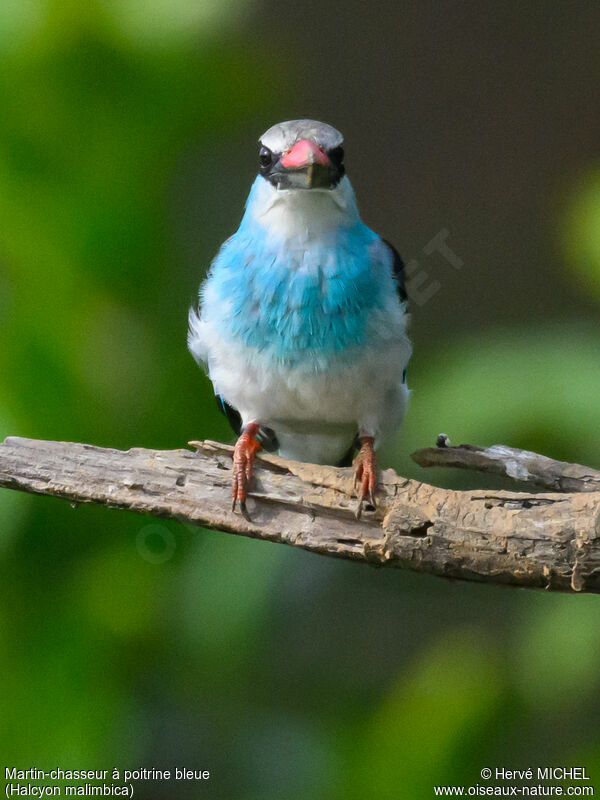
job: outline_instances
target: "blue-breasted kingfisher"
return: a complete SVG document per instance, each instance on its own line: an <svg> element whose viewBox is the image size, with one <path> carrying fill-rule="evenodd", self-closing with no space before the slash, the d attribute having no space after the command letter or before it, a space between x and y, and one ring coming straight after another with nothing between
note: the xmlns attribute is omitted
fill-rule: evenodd
<svg viewBox="0 0 600 800"><path fill-rule="evenodd" d="M276 450L284 457L320 464L349 465L354 460L359 516L365 503L375 506L376 468L375 448L399 427L407 406L406 368L411 354L403 263L395 249L361 221L353 189L345 170L342 134L330 125L303 118L274 125L259 139L259 172L251 188L239 230L223 243L201 288L199 308L190 309L188 346L195 359L206 368L220 406L238 435L233 461L233 503L249 519L246 500L257 450Z"/></svg>

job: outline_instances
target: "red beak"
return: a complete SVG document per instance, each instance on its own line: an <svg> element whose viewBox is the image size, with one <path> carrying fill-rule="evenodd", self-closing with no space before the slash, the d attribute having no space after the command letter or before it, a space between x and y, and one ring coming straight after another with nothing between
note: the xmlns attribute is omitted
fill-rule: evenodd
<svg viewBox="0 0 600 800"><path fill-rule="evenodd" d="M328 157L323 150L313 141L306 139L302 139L297 142L284 154L280 160L281 165L286 168L296 169L315 164L328 165L330 162Z"/></svg>

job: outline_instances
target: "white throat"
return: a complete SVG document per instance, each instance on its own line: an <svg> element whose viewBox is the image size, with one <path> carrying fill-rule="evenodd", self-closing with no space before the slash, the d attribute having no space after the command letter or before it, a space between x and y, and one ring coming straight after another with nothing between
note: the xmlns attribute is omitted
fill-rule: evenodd
<svg viewBox="0 0 600 800"><path fill-rule="evenodd" d="M277 189L266 179L259 177L254 184L247 206L246 215L251 217L252 222L266 228L270 234L284 239L297 236L313 238L342 227L351 227L359 218L354 192L348 178L345 175L334 189Z"/></svg>

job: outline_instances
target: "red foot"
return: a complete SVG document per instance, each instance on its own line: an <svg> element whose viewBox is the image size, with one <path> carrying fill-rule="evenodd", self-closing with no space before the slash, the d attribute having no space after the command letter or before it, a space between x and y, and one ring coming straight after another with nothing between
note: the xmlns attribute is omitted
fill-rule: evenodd
<svg viewBox="0 0 600 800"><path fill-rule="evenodd" d="M260 444L254 437L258 431L259 427L257 423L250 423L244 427L243 432L236 442L233 458L232 512L239 501L241 514L250 522L250 518L246 506L247 489L252 478L255 455L261 448Z"/></svg>
<svg viewBox="0 0 600 800"><path fill-rule="evenodd" d="M374 438L369 436L360 436L361 447L354 461L355 469L355 485L360 484L360 490L358 494L359 501L355 517L360 518L362 511L364 501L368 498L368 502L374 507L376 504L374 495L375 489L375 483L377 472L376 459L374 449Z"/></svg>

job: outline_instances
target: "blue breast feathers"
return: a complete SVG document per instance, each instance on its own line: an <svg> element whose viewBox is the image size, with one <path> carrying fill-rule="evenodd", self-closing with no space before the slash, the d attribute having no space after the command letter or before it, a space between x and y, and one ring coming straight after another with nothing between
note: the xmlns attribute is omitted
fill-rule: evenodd
<svg viewBox="0 0 600 800"><path fill-rule="evenodd" d="M296 244L290 238L283 244L268 238L262 226L243 225L223 246L211 268L208 279L211 307L207 308L206 290L203 316L210 320L223 338L239 341L262 352L272 361L289 367L303 366L326 369L330 363L347 363L355 358L366 341L369 312L383 307L386 296L395 292L391 270L391 255L378 236L358 220L350 227L330 231L316 241L304 240Z"/></svg>

